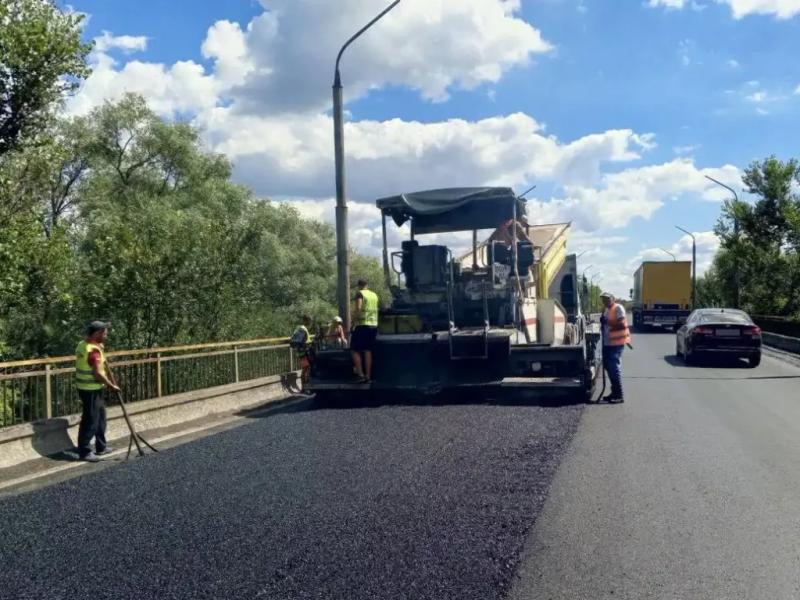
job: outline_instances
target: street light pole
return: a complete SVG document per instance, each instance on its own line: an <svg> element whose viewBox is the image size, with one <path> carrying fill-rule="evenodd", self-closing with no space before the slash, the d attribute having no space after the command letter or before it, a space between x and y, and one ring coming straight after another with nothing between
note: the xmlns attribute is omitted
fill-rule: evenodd
<svg viewBox="0 0 800 600"><path fill-rule="evenodd" d="M678 226L674 226L679 230L689 235L692 239L693 244L692 247L692 310L697 309L696 294L696 239L695 235L688 231Z"/></svg>
<svg viewBox="0 0 800 600"><path fill-rule="evenodd" d="M343 54L347 47L375 23L396 6L402 0L396 0L346 41L340 50L336 58L333 88L333 107L336 197L336 230L337 252L337 296L339 312L346 330L350 329L350 288L348 228L348 221L346 197L343 119L343 90L339 66Z"/></svg>
<svg viewBox="0 0 800 600"><path fill-rule="evenodd" d="M675 254L663 248L661 248L659 249L668 254L672 257L674 263L675 262L677 261Z"/></svg>
<svg viewBox="0 0 800 600"><path fill-rule="evenodd" d="M738 262L738 246L734 255L735 288L734 293L734 308L740 308L740 272ZM739 204L739 198L737 192L731 187L719 181L712 177L705 175L707 179L731 192L737 205ZM739 236L739 223L735 207L734 212L734 236L738 244Z"/></svg>

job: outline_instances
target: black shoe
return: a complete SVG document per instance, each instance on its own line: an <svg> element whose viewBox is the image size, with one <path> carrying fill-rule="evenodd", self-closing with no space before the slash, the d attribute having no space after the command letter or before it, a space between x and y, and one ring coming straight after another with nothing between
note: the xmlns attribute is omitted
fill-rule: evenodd
<svg viewBox="0 0 800 600"><path fill-rule="evenodd" d="M101 456L111 454L114 450L114 449L108 446L107 446L101 450L95 452L96 456Z"/></svg>
<svg viewBox="0 0 800 600"><path fill-rule="evenodd" d="M80 460L84 462L88 462L95 463L100 462L101 459L100 459L98 455L93 452L89 452L89 453L80 457Z"/></svg>

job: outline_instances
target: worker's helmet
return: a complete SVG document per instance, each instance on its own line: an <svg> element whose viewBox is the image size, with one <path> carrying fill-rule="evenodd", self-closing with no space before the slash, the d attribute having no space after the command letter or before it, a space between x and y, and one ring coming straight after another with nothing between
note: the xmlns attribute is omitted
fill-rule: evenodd
<svg viewBox="0 0 800 600"><path fill-rule="evenodd" d="M343 321L341 317L337 316L333 318L333 322L341 324Z"/></svg>

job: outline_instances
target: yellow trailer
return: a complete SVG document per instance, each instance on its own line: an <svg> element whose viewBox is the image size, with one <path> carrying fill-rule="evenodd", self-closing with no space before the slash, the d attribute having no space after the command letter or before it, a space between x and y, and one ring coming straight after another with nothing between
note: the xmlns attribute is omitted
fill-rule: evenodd
<svg viewBox="0 0 800 600"><path fill-rule="evenodd" d="M634 286L631 292L633 303L633 321L634 327L658 326L678 329L682 325L690 313L691 291L691 261L658 262L649 261L641 264L634 274Z"/></svg>

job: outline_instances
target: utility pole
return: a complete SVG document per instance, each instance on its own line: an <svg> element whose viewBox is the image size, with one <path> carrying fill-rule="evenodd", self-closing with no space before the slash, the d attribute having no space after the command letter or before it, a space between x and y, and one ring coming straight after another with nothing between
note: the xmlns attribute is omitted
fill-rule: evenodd
<svg viewBox="0 0 800 600"><path fill-rule="evenodd" d="M734 308L740 308L740 271L738 262L739 221L736 212L736 206L734 207L734 236L737 242L737 247L734 256L734 275L735 279L734 288ZM707 179L731 192L733 195L737 207L739 203L739 198L737 192L729 186L707 175L705 176Z"/></svg>
<svg viewBox="0 0 800 600"><path fill-rule="evenodd" d="M339 67L342 56L347 47L375 23L396 6L402 0L396 0L346 41L336 57L333 90L333 107L336 195L336 231L337 253L337 295L339 314L343 320L345 330L349 330L351 324L350 305L350 288L348 228L348 221L346 195L343 118L343 89Z"/></svg>
<svg viewBox="0 0 800 600"><path fill-rule="evenodd" d="M696 294L696 239L695 235L685 229L678 226L674 226L679 230L689 235L692 239L692 306L692 310L697 309Z"/></svg>

